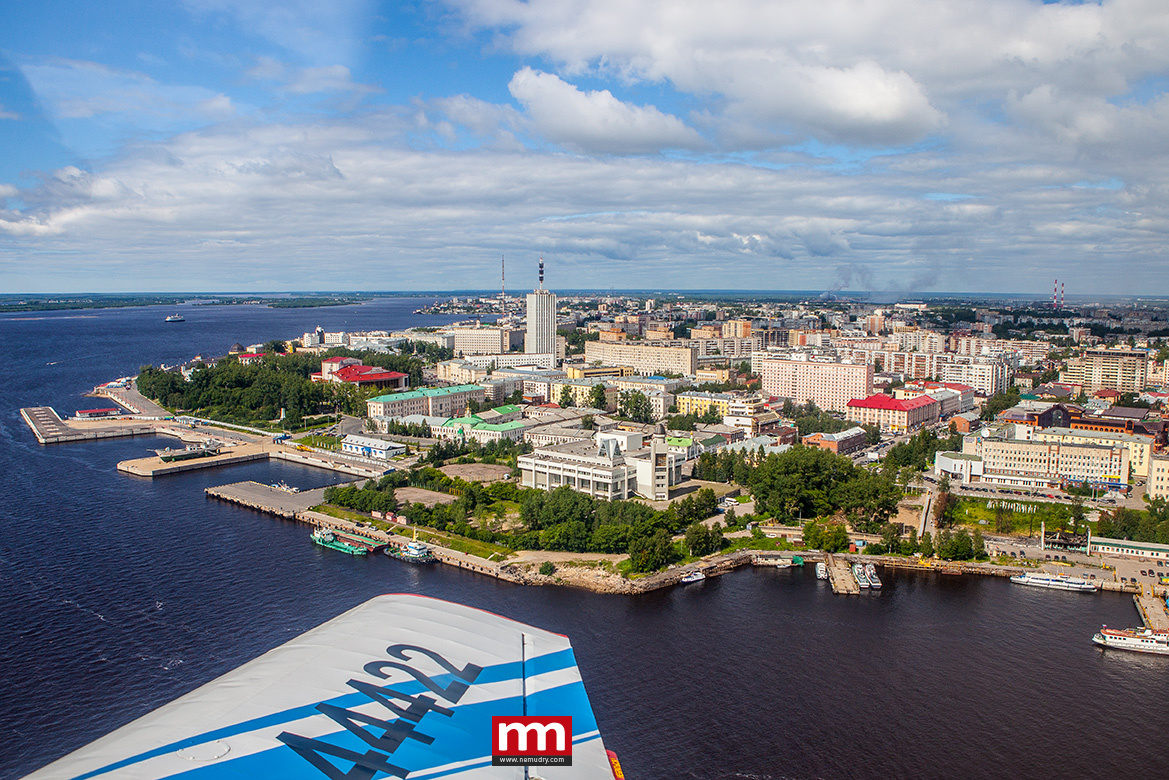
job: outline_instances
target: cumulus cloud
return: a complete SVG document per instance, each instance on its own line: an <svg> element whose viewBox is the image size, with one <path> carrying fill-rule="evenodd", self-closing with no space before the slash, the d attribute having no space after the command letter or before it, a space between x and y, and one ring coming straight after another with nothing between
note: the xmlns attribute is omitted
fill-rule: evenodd
<svg viewBox="0 0 1169 780"><path fill-rule="evenodd" d="M666 148L698 148L705 145L701 136L676 117L662 112L652 106L636 106L620 101L607 90L584 92L554 75L525 67L514 75L508 86L510 92L526 109L539 133L556 143L581 151L623 154L653 152Z"/></svg>

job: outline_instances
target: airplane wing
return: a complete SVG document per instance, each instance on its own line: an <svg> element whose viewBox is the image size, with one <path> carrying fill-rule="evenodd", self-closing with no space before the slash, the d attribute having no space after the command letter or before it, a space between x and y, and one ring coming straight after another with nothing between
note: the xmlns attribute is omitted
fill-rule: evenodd
<svg viewBox="0 0 1169 780"><path fill-rule="evenodd" d="M605 749L568 638L474 608L422 596L397 594L377 597L276 648L225 675L37 771L25 780L156 780L164 777L191 780L374 780L378 778L469 780L544 778L548 780L612 780L621 770ZM517 739L530 737L530 751L540 747L568 749L571 764L520 764L515 757L495 759L497 728L517 718L560 719L570 718L570 745L558 744L554 725L525 731L525 720L511 726L511 750L520 747Z"/></svg>

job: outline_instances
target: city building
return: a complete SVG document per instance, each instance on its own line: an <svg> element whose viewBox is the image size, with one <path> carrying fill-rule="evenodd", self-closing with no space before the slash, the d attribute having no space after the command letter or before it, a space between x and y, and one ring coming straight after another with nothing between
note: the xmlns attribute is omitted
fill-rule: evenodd
<svg viewBox="0 0 1169 780"><path fill-rule="evenodd" d="M487 422L478 413L449 419L440 426L431 430L436 438L452 440L474 440L481 444L485 444L505 439L515 441L523 440L526 429L531 427L523 421L515 420L504 422Z"/></svg>
<svg viewBox="0 0 1169 780"><path fill-rule="evenodd" d="M436 366L436 374L439 381L455 384L476 384L486 379L490 373L487 368L477 366L465 360L454 359L440 362Z"/></svg>
<svg viewBox="0 0 1169 780"><path fill-rule="evenodd" d="M556 325L557 303L557 296L549 290L539 289L527 294L526 319L526 336L523 351L530 354L557 354L557 329Z"/></svg>
<svg viewBox="0 0 1169 780"><path fill-rule="evenodd" d="M709 393L694 391L685 391L675 395L675 404L680 415L696 415L700 416L706 414L708 410L714 409L720 417L725 417L729 412L731 403L737 400L736 396L725 393Z"/></svg>
<svg viewBox="0 0 1169 780"><path fill-rule="evenodd" d="M976 434L963 438L963 454L980 456L982 460L982 481L1005 486L1025 488L1049 488L1067 484L1078 485L1085 482L1095 487L1117 489L1126 488L1130 472L1127 447L1121 444L1116 445L1080 444L1055 441L1031 441L1006 438L997 434L980 435Z"/></svg>
<svg viewBox="0 0 1169 780"><path fill-rule="evenodd" d="M343 453L377 460L386 460L404 454L407 448L404 444L365 436L350 434L343 438L341 444Z"/></svg>
<svg viewBox="0 0 1169 780"><path fill-rule="evenodd" d="M896 399L884 394L876 394L864 399L855 399L848 402L846 410L846 419L864 425L876 425L881 431L895 434L909 432L924 426L936 423L939 419L940 404L932 397L925 395L910 399Z"/></svg>
<svg viewBox="0 0 1169 780"><path fill-rule="evenodd" d="M814 446L841 455L848 455L865 447L867 440L867 435L865 429L858 427L854 427L837 433L830 433L818 432L809 434L803 437L802 443L807 446Z"/></svg>
<svg viewBox="0 0 1169 780"><path fill-rule="evenodd" d="M811 401L822 409L830 411L845 411L850 400L864 398L872 394L874 370L872 364L847 362L825 358L816 358L804 353L793 354L756 352L752 356L752 371L761 376L761 389L764 393L803 404Z"/></svg>
<svg viewBox="0 0 1169 780"><path fill-rule="evenodd" d="M1035 441L1081 444L1093 444L1109 446L1124 446L1129 452L1129 467L1133 475L1140 477L1150 477L1150 468L1153 458L1153 438L1149 436L1142 436L1124 433L1088 430L1054 426L1034 430L1031 438Z"/></svg>
<svg viewBox="0 0 1169 780"><path fill-rule="evenodd" d="M1146 388L1148 355L1145 351L1125 349L1088 349L1080 356L1069 359L1064 370L1060 372L1060 381L1080 385L1087 394L1100 389L1111 389L1126 393L1138 393Z"/></svg>
<svg viewBox="0 0 1169 780"><path fill-rule="evenodd" d="M1146 495L1151 499L1161 498L1169 500L1169 455L1158 454L1151 456L1149 474L1146 487Z"/></svg>
<svg viewBox="0 0 1169 780"><path fill-rule="evenodd" d="M565 378L551 384L549 402L560 404L565 392L571 399L571 406L586 408L596 408L592 401L595 386L603 387L605 400L601 409L605 411L616 411L620 392L617 388L595 379L569 379Z"/></svg>
<svg viewBox="0 0 1169 780"><path fill-rule="evenodd" d="M660 346L629 343L615 343L585 342L585 362L631 366L637 373L645 375L667 373L688 376L694 375L698 366L697 350L689 346Z"/></svg>
<svg viewBox="0 0 1169 780"><path fill-rule="evenodd" d="M634 447L627 448L621 445L630 440L615 434L598 433L593 440L568 441L542 448L518 458L522 486L550 490L565 486L597 498L611 500L626 499L635 494L654 500L667 500L669 487L681 480L681 467L683 459L669 452L664 436L654 436L647 448L639 435Z"/></svg>
<svg viewBox="0 0 1169 780"><path fill-rule="evenodd" d="M520 346L522 332L506 328L490 327L476 327L474 328L452 328L447 331L452 336L452 348L456 356L491 355L507 353L514 347Z"/></svg>
<svg viewBox="0 0 1169 780"><path fill-rule="evenodd" d="M466 409L468 401L473 400L482 403L484 399L484 389L478 385L469 384L438 388L427 388L380 396L367 400L367 414L370 418L385 417L403 417L409 415L439 416L447 418L461 415Z"/></svg>
<svg viewBox="0 0 1169 780"><path fill-rule="evenodd" d="M575 363L571 364L565 363L560 368L566 372L568 379L583 379L600 378L623 377L635 375L634 369L629 366L609 366L603 365L595 366L584 363Z"/></svg>

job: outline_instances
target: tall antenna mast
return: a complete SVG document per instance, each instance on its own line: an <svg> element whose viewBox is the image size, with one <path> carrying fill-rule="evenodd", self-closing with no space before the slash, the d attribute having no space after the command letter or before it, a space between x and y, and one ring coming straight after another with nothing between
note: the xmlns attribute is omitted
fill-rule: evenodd
<svg viewBox="0 0 1169 780"><path fill-rule="evenodd" d="M543 291L544 277L544 262L542 256L539 260L539 289Z"/></svg>
<svg viewBox="0 0 1169 780"><path fill-rule="evenodd" d="M501 253L501 305L506 300L505 283L505 256Z"/></svg>

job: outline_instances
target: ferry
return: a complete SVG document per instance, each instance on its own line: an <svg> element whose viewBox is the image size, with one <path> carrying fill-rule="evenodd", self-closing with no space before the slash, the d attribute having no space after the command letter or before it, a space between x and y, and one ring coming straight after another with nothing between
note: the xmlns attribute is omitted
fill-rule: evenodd
<svg viewBox="0 0 1169 780"><path fill-rule="evenodd" d="M425 564L433 563L437 560L427 545L414 539L406 544L405 548L399 548L393 545L388 545L384 550L385 555L407 562Z"/></svg>
<svg viewBox="0 0 1169 780"><path fill-rule="evenodd" d="M1138 652L1169 655L1169 632L1146 629L1109 629L1105 626L1093 636L1093 642L1101 646Z"/></svg>
<svg viewBox="0 0 1169 780"><path fill-rule="evenodd" d="M870 588L870 583L863 567L859 564L854 564L852 567L852 573L860 588Z"/></svg>
<svg viewBox="0 0 1169 780"><path fill-rule="evenodd" d="M1099 584L1091 582L1085 579L1066 575L1055 575L1044 573L1025 573L1009 577L1011 582L1018 584L1055 589L1082 592L1095 592L1099 590Z"/></svg>
<svg viewBox="0 0 1169 780"><path fill-rule="evenodd" d="M701 582L706 579L706 575L701 571L696 570L688 573L681 578L680 582L688 584L689 583Z"/></svg>
<svg viewBox="0 0 1169 780"><path fill-rule="evenodd" d="M366 548L340 540L332 531L325 529L318 529L312 532L311 537L313 542L323 547L353 555L366 555L368 551Z"/></svg>
<svg viewBox="0 0 1169 780"><path fill-rule="evenodd" d="M874 564L868 563L865 567L865 572L870 584L870 588L877 590L881 589L882 584L877 575Z"/></svg>
<svg viewBox="0 0 1169 780"><path fill-rule="evenodd" d="M826 564L823 562L816 562L816 575L817 579L824 580L828 580L828 570Z"/></svg>
<svg viewBox="0 0 1169 780"><path fill-rule="evenodd" d="M548 734L549 749L569 765L532 767L541 777L587 780L616 780L624 775L600 732L568 637L476 608L420 595L395 594L376 597L32 773L26 780L56 780L80 777L143 780L189 780L193 777L244 780L324 780L328 777L441 777L445 780L525 777L522 765L493 767L490 736L495 716L519 720L533 713L552 713L562 717L562 726ZM113 693L98 706L112 710L117 704Z"/></svg>
<svg viewBox="0 0 1169 780"><path fill-rule="evenodd" d="M165 322L170 323L185 322L185 318L179 314L173 314L165 318Z"/></svg>

